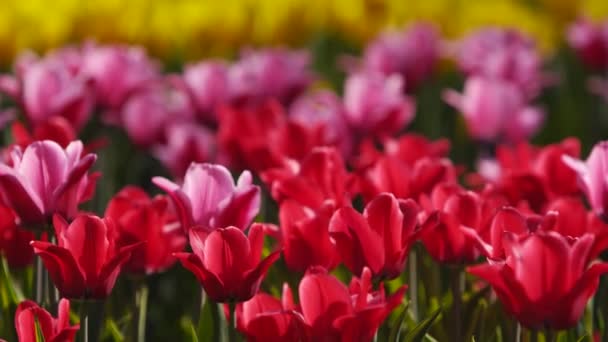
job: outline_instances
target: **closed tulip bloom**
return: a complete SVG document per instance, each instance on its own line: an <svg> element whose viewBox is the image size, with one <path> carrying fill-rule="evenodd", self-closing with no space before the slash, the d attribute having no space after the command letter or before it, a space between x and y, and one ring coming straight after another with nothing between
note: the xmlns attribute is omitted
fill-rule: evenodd
<svg viewBox="0 0 608 342"><path fill-rule="evenodd" d="M313 79L309 69L310 57L306 51L291 51L280 48L274 49L248 50L242 52L240 59L230 67L228 75L230 100L237 103L254 103L273 98L286 105L303 91Z"/></svg>
<svg viewBox="0 0 608 342"><path fill-rule="evenodd" d="M19 342L35 342L39 341L38 332L39 331L44 341L51 342L67 342L74 341L76 334L81 326L78 325L70 326L70 302L66 299L60 299L58 307L58 318L54 317L47 311L34 302L29 300L24 301L19 304L15 313L15 326Z"/></svg>
<svg viewBox="0 0 608 342"><path fill-rule="evenodd" d="M417 220L418 208L417 204L411 200L397 200L392 194L383 193L370 202L366 207L362 215L349 206L337 210L330 221L329 232L346 266L355 274L360 274L363 270L367 266L377 278L393 279L401 274L404 268L407 256L411 247L418 238L418 224Z"/></svg>
<svg viewBox="0 0 608 342"><path fill-rule="evenodd" d="M595 212L606 220L608 205L608 179L606 176L608 173L608 141L604 141L595 145L585 162L568 156L563 156L563 161L576 172L579 180L579 184L586 196L591 206Z"/></svg>
<svg viewBox="0 0 608 342"><path fill-rule="evenodd" d="M42 224L50 220L54 212L70 218L76 214L79 204L91 198L93 194L97 176L87 173L97 158L95 154L83 154L83 145L79 140L71 143L64 149L54 142L46 140L32 143L23 152L17 147L11 153L11 160L12 165L0 164L0 191L4 200L17 214L24 225Z"/></svg>
<svg viewBox="0 0 608 342"><path fill-rule="evenodd" d="M345 82L344 93L344 104L346 112L346 118L349 124L359 136L386 137L399 132L413 120L415 113L415 107L414 100L403 94L404 80L400 75L394 74L387 76L377 72L361 72L349 76Z"/></svg>
<svg viewBox="0 0 608 342"><path fill-rule="evenodd" d="M536 133L543 121L544 115L542 111L535 107L528 106L521 90L513 83L502 80L474 76L467 79L462 95L450 89L444 93L444 100L461 112L466 122L469 133L473 138L485 141L499 141L503 139L512 142L524 140Z"/></svg>
<svg viewBox="0 0 608 342"><path fill-rule="evenodd" d="M297 342L310 341L309 330L301 313L294 303L292 294L288 285L284 283L282 299L278 299L266 293L260 292L248 301L236 305L236 320L238 330L247 336L248 341L257 342L263 342L267 341L272 342Z"/></svg>
<svg viewBox="0 0 608 342"><path fill-rule="evenodd" d="M124 263L128 261L131 253L142 244L137 243L121 247L116 245L117 230L112 220L85 214L80 214L69 224L59 215L54 216L54 224L58 245L43 241L32 241L31 244L35 252L42 260L52 280L62 297L74 299L103 299L109 296Z"/></svg>
<svg viewBox="0 0 608 342"><path fill-rule="evenodd" d="M585 18L581 18L571 25L568 29L566 37L570 45L579 55L582 60L589 66L595 68L603 68L608 67L608 22L596 24Z"/></svg>
<svg viewBox="0 0 608 342"><path fill-rule="evenodd" d="M0 90L12 97L20 105L29 124L34 127L55 116L65 117L78 131L84 126L91 116L93 107L93 92L86 77L72 72L66 64L55 58L47 58L41 59L29 59L25 61L18 62L18 67L16 71L16 77L12 82L14 89L7 88L7 79L2 82L5 86L0 85Z"/></svg>
<svg viewBox="0 0 608 342"><path fill-rule="evenodd" d="M282 248L286 265L291 271L303 272L312 266L321 266L327 269L332 269L338 265L340 257L331 241L328 228L331 216L335 210L335 207L329 203L318 209L312 209L301 204L294 200L288 199L281 203L279 210L280 231L277 237Z"/></svg>
<svg viewBox="0 0 608 342"><path fill-rule="evenodd" d="M439 56L439 47L440 43L438 31L432 25L425 23L418 23L404 30L386 32L369 44L364 53L363 60L363 68L381 72L386 75L397 73L403 76L406 81L406 87L408 91L411 91L432 73L434 69Z"/></svg>
<svg viewBox="0 0 608 342"><path fill-rule="evenodd" d="M310 326L312 341L372 341L375 334L381 324L396 307L400 305L406 288L402 287L390 296L386 298L382 284L379 291L372 291L371 272L365 268L360 279L353 279L350 289L322 268L313 268L306 273L299 285L299 293L301 310L306 323Z"/></svg>
<svg viewBox="0 0 608 342"><path fill-rule="evenodd" d="M161 272L173 265L176 261L172 254L183 250L187 242L176 215L170 206L169 198L165 196L158 196L151 198L140 188L133 186L127 186L112 198L108 204L104 216L113 219L117 227L118 237L116 242L118 246L127 246L133 243L146 242L146 244L133 251L130 259L122 266L126 272L148 274Z"/></svg>
<svg viewBox="0 0 608 342"><path fill-rule="evenodd" d="M210 162L214 160L216 152L216 143L214 135L208 128L190 121L178 121L169 123L164 128L165 141L152 147L152 153L171 173L174 177L179 178L183 177L192 163L199 163Z"/></svg>
<svg viewBox="0 0 608 342"><path fill-rule="evenodd" d="M170 195L173 200L182 224L182 228L186 231L191 227L195 225L202 229L209 230L220 227L225 227L231 225L245 229L257 214L260 207L260 188L252 183L252 174L248 171L244 171L235 183L229 171L223 166L218 164L192 163L186 173L183 184L180 186L165 178L159 177L154 177L153 182Z"/></svg>
<svg viewBox="0 0 608 342"><path fill-rule="evenodd" d="M248 237L240 228L233 227L219 228L210 232L200 229L191 229L189 233L190 243L193 253L178 253L174 254L181 262L183 266L192 272L201 284L211 299L217 302L226 302L235 301L240 302L250 300L257 292L259 287L269 268L279 257L280 251L276 251L262 259L264 236L262 225L253 224L249 231Z"/></svg>
<svg viewBox="0 0 608 342"><path fill-rule="evenodd" d="M228 66L224 63L220 61L205 61L195 64L186 66L182 77L191 97L196 109L197 116L204 121L215 122L217 118L215 112L216 107L229 100L229 91Z"/></svg>
<svg viewBox="0 0 608 342"><path fill-rule="evenodd" d="M120 108L130 95L136 91L142 89L153 81L159 77L159 68L157 64L150 60L143 49L124 46L97 46L92 44L84 47L81 71L82 73L93 80L96 93L96 98L99 103L107 108L115 110Z"/></svg>
<svg viewBox="0 0 608 342"><path fill-rule="evenodd" d="M567 329L576 325L584 310L587 302L597 289L600 275L608 271L608 263L594 263L589 265L588 256L591 251L594 239L592 235L584 235L577 239L566 238L555 231L540 231L520 236L507 233L502 235L505 259L468 268L468 272L488 281L509 313L525 326L531 329L549 328L554 329Z"/></svg>

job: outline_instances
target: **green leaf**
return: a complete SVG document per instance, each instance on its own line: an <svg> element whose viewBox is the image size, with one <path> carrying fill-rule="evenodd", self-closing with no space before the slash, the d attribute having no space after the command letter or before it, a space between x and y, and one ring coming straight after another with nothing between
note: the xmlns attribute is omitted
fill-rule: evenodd
<svg viewBox="0 0 608 342"><path fill-rule="evenodd" d="M199 340L197 334L196 327L192 321L190 317L186 317L181 318L180 324L185 333L189 338L190 342L199 342Z"/></svg>
<svg viewBox="0 0 608 342"><path fill-rule="evenodd" d="M408 342L421 342L425 336L427 332L434 323L439 316L442 310L439 307L434 313L419 324L406 335L403 341Z"/></svg>
<svg viewBox="0 0 608 342"><path fill-rule="evenodd" d="M45 342L45 339L43 334L37 317L36 316L35 322L36 338L36 342Z"/></svg>
<svg viewBox="0 0 608 342"><path fill-rule="evenodd" d="M593 341L593 339L591 338L586 334L582 336L576 341L579 342Z"/></svg>
<svg viewBox="0 0 608 342"><path fill-rule="evenodd" d="M1 271L0 269L2 283L6 286L6 289L11 302L17 305L24 300L24 296L21 290L15 283L10 273L9 267L6 258L2 257L1 260Z"/></svg>
<svg viewBox="0 0 608 342"><path fill-rule="evenodd" d="M403 325L407 316L409 307L409 303L407 304L406 304L393 325L390 330L388 342L396 342L399 340L401 333Z"/></svg>
<svg viewBox="0 0 608 342"><path fill-rule="evenodd" d="M125 340L124 336L120 330L117 323L111 318L109 318L106 322L106 331L103 335L108 334L113 340L114 341L123 341Z"/></svg>

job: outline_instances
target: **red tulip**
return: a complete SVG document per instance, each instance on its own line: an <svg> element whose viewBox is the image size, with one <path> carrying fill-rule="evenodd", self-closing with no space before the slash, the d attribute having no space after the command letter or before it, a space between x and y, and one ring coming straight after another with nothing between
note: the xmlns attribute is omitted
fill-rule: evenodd
<svg viewBox="0 0 608 342"><path fill-rule="evenodd" d="M0 252L6 259L9 266L17 268L25 267L32 264L34 256L33 250L29 243L35 238L33 232L22 229L17 226L17 218L15 214L10 208L0 205Z"/></svg>
<svg viewBox="0 0 608 342"><path fill-rule="evenodd" d="M121 270L121 266L128 260L132 252L142 243L137 243L122 247L116 246L116 238L117 232L112 219L101 219L92 215L80 214L69 225L61 216L55 215L53 220L58 246L44 241L32 241L31 244L35 252L42 260L50 276L62 297L77 299L99 299L106 298L110 293Z"/></svg>
<svg viewBox="0 0 608 342"><path fill-rule="evenodd" d="M218 164L192 163L188 169L181 187L165 178L159 177L154 177L153 182L168 193L173 200L181 220L182 228L186 231L193 226L209 230L219 227L232 225L237 227L246 228L257 214L260 207L260 188L252 183L252 174L248 171L244 171L235 183L229 171L223 166Z"/></svg>
<svg viewBox="0 0 608 342"><path fill-rule="evenodd" d="M169 199L164 196L157 196L151 199L142 189L132 186L127 186L111 199L106 209L104 216L111 219L115 222L118 232L118 237L116 242L117 246L126 246L140 242L146 242L145 245L133 251L130 259L123 265L123 269L128 272L149 274L161 272L173 265L176 260L172 254L183 250L187 242L179 223L177 217L170 206Z"/></svg>
<svg viewBox="0 0 608 342"><path fill-rule="evenodd" d="M75 129L69 121L63 117L59 116L54 116L45 121L40 123L32 128L31 133L21 122L16 121L12 124L11 129L15 144L16 144L22 148L24 148L36 141L41 140L51 140L59 144L63 148L67 147L71 142L77 139L77 134Z"/></svg>
<svg viewBox="0 0 608 342"><path fill-rule="evenodd" d="M405 287L401 287L397 292L386 298L381 284L379 291L372 292L371 273L369 269L364 269L361 279L354 278L349 289L337 279L329 274L322 268L314 268L309 270L299 284L299 293L302 313L306 323L310 326L312 341L372 341L374 335L382 323L390 313L394 309L401 304Z"/></svg>
<svg viewBox="0 0 608 342"><path fill-rule="evenodd" d="M557 329L566 329L575 326L580 318L590 297L596 292L600 274L608 272L608 263L595 263L589 266L588 258L592 248L594 239L592 235L586 234L577 239L567 238L554 231L539 230L533 233L519 236L509 233L502 234L502 245L505 258L489 263L468 268L468 272L484 279L490 283L508 312L525 326L534 329L548 328Z"/></svg>
<svg viewBox="0 0 608 342"><path fill-rule="evenodd" d="M287 168L271 169L261 174L261 178L270 186L272 197L280 203L286 199L291 199L305 206L316 210L329 203L337 208L350 204L351 198L350 190L352 179L347 171L341 156L335 148L321 147L316 147L299 163L291 163Z"/></svg>
<svg viewBox="0 0 608 342"><path fill-rule="evenodd" d="M604 21L603 23L595 24L586 18L581 18L570 26L567 33L567 39L571 47L579 54L581 59L589 66L600 69L608 67L608 22Z"/></svg>
<svg viewBox="0 0 608 342"><path fill-rule="evenodd" d="M297 342L310 341L309 330L299 310L294 303L291 291L287 284L283 285L283 296L281 300L275 298L261 291L248 301L236 305L236 317L238 330L245 334L250 342L263 342L267 341L272 342Z"/></svg>
<svg viewBox="0 0 608 342"><path fill-rule="evenodd" d="M18 147L11 152L11 166L0 163L0 192L6 204L13 208L25 225L45 223L55 212L70 218L76 215L78 204L91 198L94 190L96 176L87 174L96 159L96 155L92 154L83 155L83 145L79 140L71 143L64 149L54 142L46 140L32 143L22 152Z"/></svg>
<svg viewBox="0 0 608 342"><path fill-rule="evenodd" d="M295 271L302 272L312 266L322 266L328 269L333 269L339 262L339 256L334 246L331 242L328 228L331 216L336 208L330 204L324 206L317 210L312 209L302 205L293 200L285 200L280 206L279 212L280 232L278 238L283 249L283 253L288 269Z"/></svg>
<svg viewBox="0 0 608 342"><path fill-rule="evenodd" d="M252 298L257 292L261 282L272 263L278 259L280 251L275 251L261 261L264 238L263 226L259 224L253 224L249 232L249 236L245 235L241 229L235 227L219 228L211 232L201 229L191 229L189 233L190 241L193 253L174 253L183 265L195 275L211 299L217 302L246 301Z"/></svg>
<svg viewBox="0 0 608 342"><path fill-rule="evenodd" d="M420 238L430 255L436 260L442 263L462 264L475 261L481 254L475 239L464 232L464 228L480 231L486 229L499 205L507 203L495 203L491 201L485 201L483 197L461 188L455 184L439 184L432 192L430 198L422 197L421 202L426 211L423 227Z"/></svg>
<svg viewBox="0 0 608 342"><path fill-rule="evenodd" d="M402 273L410 248L418 238L417 223L418 206L413 200L398 200L391 194L383 193L370 202L366 207L362 216L351 207L344 207L336 211L331 220L329 226L330 236L335 242L338 251L347 267L355 274L360 274L365 266L369 268L376 277L393 279Z"/></svg>
<svg viewBox="0 0 608 342"><path fill-rule="evenodd" d="M38 335L38 328L45 342L66 342L73 341L80 326L78 325L70 326L70 302L66 299L61 299L58 308L58 318L52 317L50 313L38 306L35 302L27 300L20 303L15 314L15 327L17 331L19 342L38 342L37 333Z"/></svg>

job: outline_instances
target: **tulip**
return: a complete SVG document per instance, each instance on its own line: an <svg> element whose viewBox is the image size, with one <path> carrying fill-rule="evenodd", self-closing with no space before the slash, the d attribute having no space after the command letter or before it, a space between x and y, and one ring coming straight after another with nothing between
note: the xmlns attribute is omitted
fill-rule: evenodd
<svg viewBox="0 0 608 342"><path fill-rule="evenodd" d="M305 51L291 51L279 48L254 51L252 50L243 51L239 60L229 68L228 73L230 100L234 102L241 103L264 101L273 97L282 103L287 104L306 88L312 79L308 67L310 58Z"/></svg>
<svg viewBox="0 0 608 342"><path fill-rule="evenodd" d="M382 284L379 291L372 292L371 271L365 268L360 279L354 278L349 289L337 279L329 274L323 268L313 268L306 273L299 285L299 294L302 313L306 322L310 327L312 341L371 341L379 327L389 314L401 303L405 289L403 286L389 297L385 297Z"/></svg>
<svg viewBox="0 0 608 342"><path fill-rule="evenodd" d="M187 121L193 118L194 112L191 106L188 98L188 94L176 88L172 88L165 84L158 84L160 85L150 86L129 96L122 106L121 111L121 120L122 126L135 144L144 147L148 147L164 140L165 127L171 122L180 121Z"/></svg>
<svg viewBox="0 0 608 342"><path fill-rule="evenodd" d="M29 131L21 122L17 121L12 123L11 130L15 144L23 148L24 148L36 141L41 140L50 140L56 142L63 148L67 147L71 142L77 139L77 132L70 122L62 116L54 116L45 121L38 124Z"/></svg>
<svg viewBox="0 0 608 342"><path fill-rule="evenodd" d="M396 73L400 74L406 81L406 87L408 91L411 91L432 73L439 56L439 46L440 44L438 32L433 26L425 23L420 23L412 26L405 30L387 32L381 35L367 46L363 58L363 68L367 70L372 70L380 72L386 75L390 75Z"/></svg>
<svg viewBox="0 0 608 342"><path fill-rule="evenodd" d="M74 341L76 333L79 331L80 325L70 326L70 302L66 299L61 299L58 306L58 317L54 318L49 312L39 306L35 302L27 300L20 303L17 308L15 314L15 326L17 333L19 342L34 342L39 341L38 334L40 334L44 341L51 342L67 342Z"/></svg>
<svg viewBox="0 0 608 342"><path fill-rule="evenodd" d="M53 222L58 243L57 245L44 241L32 241L31 245L36 253L42 260L52 280L62 297L74 299L104 299L109 295L121 270L121 266L128 261L133 251L142 244L137 243L121 247L116 245L117 232L114 222L108 218L101 219L92 215L80 214L69 224L59 215L54 215Z"/></svg>
<svg viewBox="0 0 608 342"><path fill-rule="evenodd" d="M577 239L566 238L555 231L539 231L521 236L508 233L502 234L502 244L505 258L491 263L469 267L468 272L489 282L507 311L523 325L531 329L549 328L554 329L567 329L576 325L584 310L587 302L597 289L600 275L608 271L608 263L595 263L589 266L588 256L592 248L594 237L590 235L584 235Z"/></svg>
<svg viewBox="0 0 608 342"><path fill-rule="evenodd" d="M608 173L608 141L603 141L595 145L592 150L586 161L582 161L571 157L567 155L563 156L563 161L577 173L579 184L586 196L593 210L606 221L608 205L608 180L606 176Z"/></svg>
<svg viewBox="0 0 608 342"><path fill-rule="evenodd" d="M56 59L50 58L43 59L32 59L18 62L17 77L12 81L13 87L7 86L8 80L4 81L5 86L0 86L0 90L12 97L20 105L29 124L35 127L40 124L55 116L61 116L68 120L76 130L80 130L88 121L92 113L93 101L93 93L88 84L88 79L81 75L73 74L67 65Z"/></svg>
<svg viewBox="0 0 608 342"><path fill-rule="evenodd" d="M242 302L251 299L258 291L260 284L269 268L279 257L280 251L276 251L261 260L264 239L263 226L258 224L253 224L249 231L249 236L245 235L241 229L232 226L225 228L218 228L210 232L202 229L191 229L189 233L190 245L194 253L174 253L184 267L191 271L202 285L209 297L216 302Z"/></svg>
<svg viewBox="0 0 608 342"><path fill-rule="evenodd" d="M458 44L456 57L460 68L469 76L478 76L506 81L515 84L529 99L537 95L542 87L547 83L547 76L543 75L541 68L543 62L539 51L532 40L515 31L494 28L480 30L470 35Z"/></svg>
<svg viewBox="0 0 608 342"><path fill-rule="evenodd" d="M257 342L268 341L270 342L309 341L308 328L301 314L293 301L293 297L290 289L286 283L283 287L283 295L281 300L275 298L261 291L248 301L236 305L236 319L238 330L247 336L248 341Z"/></svg>
<svg viewBox="0 0 608 342"><path fill-rule="evenodd" d="M363 271L364 267L368 267L376 277L391 279L399 276L402 272L411 247L417 239L419 234L417 224L418 205L412 200L397 200L392 194L383 193L367 204L362 216L351 207L344 207L336 211L332 217L329 226L330 235L345 264L353 274L359 274Z"/></svg>
<svg viewBox="0 0 608 342"><path fill-rule="evenodd" d="M345 118L345 110L340 98L335 93L325 90L321 90L301 96L293 102L289 109L289 115L293 122L306 126L318 126L322 128L323 132L323 142L329 145L338 147L344 157L349 156L352 151L353 143L350 131Z"/></svg>
<svg viewBox="0 0 608 342"><path fill-rule="evenodd" d="M10 208L0 205L0 251L6 259L9 267L20 268L32 265L34 254L29 242L35 238L33 232L22 229L17 226L17 218L15 214Z"/></svg>
<svg viewBox="0 0 608 342"><path fill-rule="evenodd" d="M291 270L299 272L303 272L312 266L321 266L327 269L333 269L339 262L339 256L334 246L331 242L328 228L331 216L335 209L330 203L324 204L321 208L314 210L308 207L304 206L293 200L288 199L282 202L279 209L279 213L280 231L277 237L282 248L287 267Z"/></svg>
<svg viewBox="0 0 608 342"><path fill-rule="evenodd" d="M92 154L83 155L83 144L79 141L71 142L64 150L55 142L46 140L32 143L23 152L18 148L14 149L11 154L12 165L0 164L0 192L5 201L17 214L24 225L44 224L55 212L70 218L76 215L78 204L91 198L94 191L96 176L87 173L96 159L96 155Z"/></svg>
<svg viewBox="0 0 608 342"><path fill-rule="evenodd" d="M446 91L443 97L446 102L461 112L466 122L469 133L473 138L491 142L503 139L514 142L524 140L536 133L543 121L544 114L541 110L535 107L528 106L521 90L513 83L501 80L473 76L466 80L463 95L451 90Z"/></svg>
<svg viewBox="0 0 608 342"><path fill-rule="evenodd" d="M216 107L229 100L229 90L228 67L222 61L205 61L192 65L186 66L183 76L183 80L195 106L198 117L205 121L214 122L217 120L215 112Z"/></svg>
<svg viewBox="0 0 608 342"><path fill-rule="evenodd" d="M426 211L423 227L426 228L420 233L421 240L429 253L434 259L442 263L459 264L473 262L481 255L475 240L463 232L464 227L477 230L481 230L488 219L482 217L482 199L476 194L470 191L466 191L455 184L440 184L434 188L429 198L424 196L421 202ZM493 210L486 210L493 213Z"/></svg>
<svg viewBox="0 0 608 342"><path fill-rule="evenodd" d="M231 225L244 228L248 226L259 211L260 205L260 188L252 183L252 174L248 171L244 171L235 183L229 171L223 166L218 164L192 163L188 169L181 187L165 178L159 177L154 177L153 182L170 195L173 200L182 224L182 228L186 231L191 227L195 225L208 231L217 228Z"/></svg>
<svg viewBox="0 0 608 342"><path fill-rule="evenodd" d="M350 191L352 178L347 171L342 158L336 149L324 147L316 147L299 163L290 163L287 168L272 169L262 173L261 178L268 184L274 199L280 203L285 199L292 199L305 206L316 210L328 203L337 208L350 204L352 195Z"/></svg>
<svg viewBox="0 0 608 342"><path fill-rule="evenodd" d="M361 72L349 76L345 82L344 93L344 104L346 112L346 118L350 126L361 136L384 137L398 132L413 120L415 113L415 108L414 100L403 94L404 80L399 74L387 76L374 72Z"/></svg>
<svg viewBox="0 0 608 342"><path fill-rule="evenodd" d="M173 265L176 260L171 254L183 251L186 244L186 239L179 225L179 221L169 206L169 199L164 196L158 196L151 198L140 188L128 185L112 198L108 204L104 216L111 219L115 222L118 233L117 246L126 246L140 242L147 242L143 246L133 251L130 259L122 266L126 272L148 274L161 272Z"/></svg>
<svg viewBox="0 0 608 342"><path fill-rule="evenodd" d="M143 49L124 46L97 46L90 44L84 48L81 70L81 73L93 79L98 102L107 108L115 110L120 108L130 95L136 91L142 89L158 78L159 73L159 69L155 62L150 60Z"/></svg>
<svg viewBox="0 0 608 342"><path fill-rule="evenodd" d="M192 122L171 122L165 129L166 142L156 145L152 147L152 152L155 157L160 160L165 167L170 171L173 176L179 178L183 177L192 163L201 163L213 161L215 156L216 143L212 132L204 126L195 124Z"/></svg>
<svg viewBox="0 0 608 342"><path fill-rule="evenodd" d="M608 67L608 22L601 23L596 25L586 18L581 18L574 23L568 28L567 35L567 39L570 45L579 55L586 64L594 68L602 69Z"/></svg>

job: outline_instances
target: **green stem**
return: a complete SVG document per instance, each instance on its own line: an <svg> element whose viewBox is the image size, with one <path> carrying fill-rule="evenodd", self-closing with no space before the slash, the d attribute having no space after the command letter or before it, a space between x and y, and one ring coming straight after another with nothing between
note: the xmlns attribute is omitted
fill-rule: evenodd
<svg viewBox="0 0 608 342"><path fill-rule="evenodd" d="M545 331L545 342L556 342L557 338L557 334L556 333L553 329L549 328L548 327Z"/></svg>
<svg viewBox="0 0 608 342"><path fill-rule="evenodd" d="M45 276L44 267L40 256L36 256L36 262L35 260L36 265L35 284L36 284L35 291L35 300L39 305L43 305L42 304L44 293L44 280Z"/></svg>
<svg viewBox="0 0 608 342"><path fill-rule="evenodd" d="M412 312L413 317L416 322L418 318L418 296L417 261L417 257L416 250L412 249L409 255L409 287L408 292L409 290L411 300L410 305Z"/></svg>
<svg viewBox="0 0 608 342"><path fill-rule="evenodd" d="M452 295L452 306L451 310L452 328L452 336L454 339L454 341L462 341L463 336L461 331L462 321L461 322L462 312L462 269L459 267L455 267L450 269L450 284Z"/></svg>
<svg viewBox="0 0 608 342"><path fill-rule="evenodd" d="M79 313L80 319L80 329L79 333L81 337L80 340L84 342L88 342L89 336L89 304L87 300L81 300L80 303Z"/></svg>
<svg viewBox="0 0 608 342"><path fill-rule="evenodd" d="M229 310L230 318L227 322L228 328L228 338L229 342L237 342L238 334L236 327L236 302L232 301L230 302L229 303Z"/></svg>
<svg viewBox="0 0 608 342"><path fill-rule="evenodd" d="M145 342L146 325L147 307L149 290L147 286L144 281L141 286L138 292L138 307L139 311L138 315L137 336L137 342Z"/></svg>

